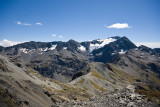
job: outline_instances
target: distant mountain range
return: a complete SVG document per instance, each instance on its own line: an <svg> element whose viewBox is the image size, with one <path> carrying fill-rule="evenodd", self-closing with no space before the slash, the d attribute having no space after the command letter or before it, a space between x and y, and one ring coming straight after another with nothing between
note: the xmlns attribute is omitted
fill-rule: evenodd
<svg viewBox="0 0 160 107"><path fill-rule="evenodd" d="M32 41L23 43L8 47L4 47L0 46L0 104L6 106L10 104L14 106L53 106L57 105L61 106L65 105L72 106L82 99L81 103L83 106L85 102L87 107L91 101L86 102L85 101L93 97L93 104L98 99L92 96L96 96L99 97L99 94L102 94L107 96L106 92L120 93L125 90L125 93L132 94L136 94L141 97L141 101L139 103L136 96L134 96L133 101L133 106L143 105L146 106L158 106L160 103L160 58L160 48L152 49L145 46L140 46L138 47L133 43L126 37L112 37L102 40L98 39L90 41L80 42L70 40L67 42L55 41L57 42L36 42ZM118 94L121 99L116 99L117 102L110 102L123 106L128 105L130 100L123 99L122 94ZM101 99L102 100L102 104L113 107L105 102L105 98ZM2 99L2 95L4 95L7 101L7 103ZM131 91L127 91L126 86L131 86L133 87L128 89ZM142 99L141 94L147 97ZM76 101L72 105L72 100ZM119 102L123 100L123 104Z"/></svg>

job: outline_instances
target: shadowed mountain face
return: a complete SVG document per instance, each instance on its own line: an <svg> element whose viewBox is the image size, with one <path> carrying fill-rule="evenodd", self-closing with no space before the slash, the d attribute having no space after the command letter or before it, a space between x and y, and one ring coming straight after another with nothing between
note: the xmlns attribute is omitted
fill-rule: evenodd
<svg viewBox="0 0 160 107"><path fill-rule="evenodd" d="M137 48L128 38L124 37L112 37L107 39L103 40L98 39L96 40L84 42L80 43L73 40L69 40L68 42L60 42L62 41L54 42L32 42L34 41L24 43L9 47L3 48L2 46L0 49L0 53L7 56L14 62L23 64L25 66L30 67L37 71L41 74L46 77L49 77L60 81L67 82L71 81L72 79L76 77L77 73L80 74L85 75L83 74L89 73L88 72L90 68L88 66L90 62L100 62L107 63L111 61L120 55L125 53L132 49L136 49ZM151 49L144 46L140 46L139 50L147 52L152 52L152 54L156 54L159 52L158 49Z"/></svg>
<svg viewBox="0 0 160 107"><path fill-rule="evenodd" d="M54 42L28 42L9 47L0 47L0 95L5 96L5 101L0 98L1 105L7 106L5 102L7 99L7 104L15 106L29 106L33 105L36 106L40 104L40 106L53 106L57 105L62 106L64 105L73 106L78 103L72 103L69 101L73 100L77 101L80 100L84 101L94 96L98 96L93 98L87 102L81 102L81 105L85 104L90 106L90 103L96 104L97 100L99 101L101 105L106 106L113 107L113 106L103 102L111 101L110 103L117 105L127 106L128 102L133 102L132 106L158 106L155 104L160 103L159 97L160 95L160 53L159 49L152 49L144 46L136 47L128 38L124 37L112 37L104 40L97 39L97 40L82 42L80 43L73 40L69 40L68 42L60 42L62 41ZM134 94L132 101L130 100L124 99L124 97L130 97ZM111 97L115 102L110 99L105 100L107 95ZM112 94L110 93L117 93L117 98ZM104 97L98 97L100 93ZM146 95L146 97L141 96L141 94ZM138 98L142 101L137 102ZM26 91L26 86L29 91ZM150 101L152 101L148 103L147 99ZM122 95L121 92L126 94ZM38 89L34 87L40 87ZM131 88L125 88L127 87L133 87ZM16 96L12 95L16 94ZM39 98L36 100L34 99ZM158 103L153 102L154 101Z"/></svg>
<svg viewBox="0 0 160 107"><path fill-rule="evenodd" d="M121 38L120 38L116 41L104 46L104 47L98 49L93 51L93 54L95 58L94 59L95 61L102 62L106 63L113 59L114 57L120 54L124 54L122 53L125 52L131 49L137 48L136 47L128 38L124 37L123 37Z"/></svg>
<svg viewBox="0 0 160 107"><path fill-rule="evenodd" d="M28 42L5 48L2 48L0 53L4 55L6 55L10 57L12 61L18 62L28 67L30 67L36 70L41 74L44 76L48 77L53 78L60 81L67 82L71 81L77 74L86 74L89 70L88 65L90 61L102 62L106 63L113 59L115 57L122 51L127 51L136 47L134 44L125 37L114 37L103 40L95 40L88 42L84 42L80 43L73 40L69 40L68 42L51 42L47 43L43 42Z"/></svg>

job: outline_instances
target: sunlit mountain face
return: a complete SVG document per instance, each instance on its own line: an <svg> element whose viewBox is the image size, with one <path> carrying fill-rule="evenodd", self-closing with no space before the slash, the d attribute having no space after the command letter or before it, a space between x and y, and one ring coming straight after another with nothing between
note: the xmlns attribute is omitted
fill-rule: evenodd
<svg viewBox="0 0 160 107"><path fill-rule="evenodd" d="M160 19L160 0L0 0L0 107L159 107L160 105Z"/></svg>
<svg viewBox="0 0 160 107"><path fill-rule="evenodd" d="M34 41L22 43L13 46L0 48L0 77L1 95L4 96L0 101L0 104L6 106L23 106L21 105L30 106L74 106L78 104L82 106L90 106L91 104L95 106L106 106L113 107L113 105L132 106L138 106L142 105L145 106L158 107L159 101L159 96L160 86L159 82L160 66L160 55L159 48L153 49L143 46L138 47L133 43L126 37L119 37L111 37L103 40L97 39L90 41L83 42L79 42L72 40L65 42L58 41L52 42L34 42Z"/></svg>

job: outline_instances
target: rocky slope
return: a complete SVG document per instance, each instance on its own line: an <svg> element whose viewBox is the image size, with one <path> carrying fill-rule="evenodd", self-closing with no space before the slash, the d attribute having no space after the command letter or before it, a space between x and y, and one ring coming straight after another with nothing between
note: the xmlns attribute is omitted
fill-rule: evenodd
<svg viewBox="0 0 160 107"><path fill-rule="evenodd" d="M160 102L160 54L159 49L151 49L144 46L136 47L128 38L124 37L113 37L103 40L97 40L82 42L80 43L73 40L69 40L68 42L51 42L47 43L43 42L28 42L20 44L10 47L0 47L0 105L4 106L28 106L37 107L62 106L99 106L103 107L108 106L108 107L131 106L142 106L153 107L157 106ZM131 86L133 88L127 88Z"/></svg>
<svg viewBox="0 0 160 107"><path fill-rule="evenodd" d="M0 51L1 54L11 58L11 60L17 62L15 63L20 63L24 65L32 68L37 71L41 74L46 77L48 77L64 82L68 82L74 79L79 74L83 75L87 73L88 73L89 69L88 64L92 61L105 62L105 63L109 61L123 51L127 51L127 50L135 48L136 46L130 41L125 37L114 37L103 40L95 40L87 42L84 42L80 43L73 40L69 40L68 42L51 42L47 43L43 42L28 42L16 45L11 47L3 48Z"/></svg>
<svg viewBox="0 0 160 107"><path fill-rule="evenodd" d="M144 95L142 95L135 93L135 89L134 89L135 87L131 85L128 85L126 88L120 91L113 91L106 93L101 94L99 98L99 96L97 97L93 97L89 99L86 101L81 101L75 102L73 101L69 102L65 102L57 104L58 106L63 107L67 105L70 107L74 106L75 107L82 107L80 106L87 107L127 107L125 106L130 107L158 107L158 106L155 102L149 101L146 100Z"/></svg>

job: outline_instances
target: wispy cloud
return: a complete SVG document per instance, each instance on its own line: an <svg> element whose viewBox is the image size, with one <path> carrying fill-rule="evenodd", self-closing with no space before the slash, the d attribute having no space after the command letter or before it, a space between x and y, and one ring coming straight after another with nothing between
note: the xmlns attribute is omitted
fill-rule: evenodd
<svg viewBox="0 0 160 107"><path fill-rule="evenodd" d="M56 37L57 35L56 34L52 34L52 37Z"/></svg>
<svg viewBox="0 0 160 107"><path fill-rule="evenodd" d="M104 27L110 28L121 29L128 28L132 28L127 24L129 23L117 23L113 24L109 26L104 25L106 26Z"/></svg>
<svg viewBox="0 0 160 107"><path fill-rule="evenodd" d="M139 43L134 43L138 46L142 45L152 48L160 48L160 42L137 42Z"/></svg>
<svg viewBox="0 0 160 107"><path fill-rule="evenodd" d="M31 26L31 24L29 23L17 21L17 23L15 24L27 26Z"/></svg>
<svg viewBox="0 0 160 107"><path fill-rule="evenodd" d="M57 36L59 35L54 34L50 35L53 37L57 37L61 39L63 39L63 36L61 35Z"/></svg>
<svg viewBox="0 0 160 107"><path fill-rule="evenodd" d="M1 41L0 42L0 46L7 47L11 46L22 43L23 42L10 41L6 39L5 39Z"/></svg>
<svg viewBox="0 0 160 107"><path fill-rule="evenodd" d="M40 25L41 27L42 23L38 22L34 24L39 25Z"/></svg>
<svg viewBox="0 0 160 107"><path fill-rule="evenodd" d="M32 24L31 23L21 22L21 21L18 21L16 22L17 25L31 26ZM42 26L43 24L39 22L35 23L35 25L39 25L39 26ZM34 25L34 24L33 25Z"/></svg>
<svg viewBox="0 0 160 107"><path fill-rule="evenodd" d="M61 35L58 37L62 39L64 37Z"/></svg>
<svg viewBox="0 0 160 107"><path fill-rule="evenodd" d="M19 21L16 23L19 25L21 25L21 22Z"/></svg>

